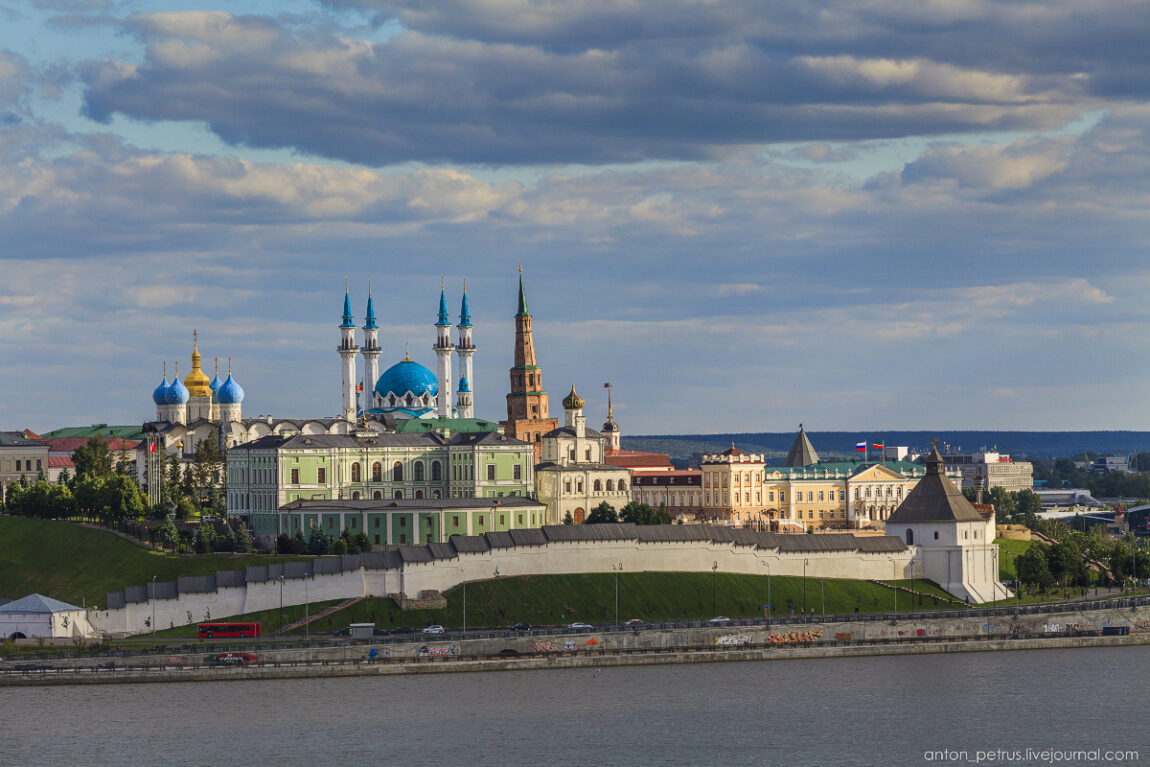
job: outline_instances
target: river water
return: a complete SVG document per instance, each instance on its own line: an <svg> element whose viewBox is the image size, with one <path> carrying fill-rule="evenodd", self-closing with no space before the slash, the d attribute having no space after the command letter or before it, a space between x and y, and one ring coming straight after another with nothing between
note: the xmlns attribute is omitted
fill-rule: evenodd
<svg viewBox="0 0 1150 767"><path fill-rule="evenodd" d="M906 765L947 764L1037 765L1150 764L1150 716L1147 712L1150 647L1134 647L675 665L666 666L324 679L15 688L0 690L0 765L337 765L593 766Z"/></svg>

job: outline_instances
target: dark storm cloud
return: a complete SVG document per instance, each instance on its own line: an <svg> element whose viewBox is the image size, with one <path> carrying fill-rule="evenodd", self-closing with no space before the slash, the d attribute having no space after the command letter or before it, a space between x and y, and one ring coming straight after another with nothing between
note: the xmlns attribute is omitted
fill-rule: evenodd
<svg viewBox="0 0 1150 767"><path fill-rule="evenodd" d="M1018 8L973 3L967 16L922 10L900 16L883 4L818 10L800 3L769 7L671 2L664 6L458 2L426 5L379 3L378 13L397 16L407 28L384 43L367 42L318 28L292 29L268 18L201 12L161 13L131 18L125 25L148 45L143 63L91 62L83 68L86 114L105 123L116 113L142 120L199 120L234 145L294 149L372 166L407 161L507 164L631 162L654 159L693 160L717 157L733 149L781 141L855 140L995 130L1045 130L1059 126L1098 101L1095 91L1143 90L1122 58L1122 46L1146 23L1121 12L1095 24L1113 24L1119 51L1089 50L1070 61L1042 47L1048 40L1032 28L1021 34L1030 47L1013 45L1004 18L1023 18ZM1067 14L1025 5L1052 41L1071 30ZM984 57L970 55L969 48L988 46L987 35L1002 45Z"/></svg>

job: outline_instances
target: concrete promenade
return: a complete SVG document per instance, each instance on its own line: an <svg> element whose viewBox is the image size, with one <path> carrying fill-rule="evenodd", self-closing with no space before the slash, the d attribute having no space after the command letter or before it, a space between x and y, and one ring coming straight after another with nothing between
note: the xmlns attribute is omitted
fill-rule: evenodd
<svg viewBox="0 0 1150 767"><path fill-rule="evenodd" d="M272 679L573 668L600 668L617 666L852 657L889 655L1150 645L1150 608L1125 609L1129 635L1101 636L1075 634L1079 627L1064 612L1029 616L1030 621L1005 625L984 632L940 633L940 629L960 629L953 621L883 622L883 637L858 633L858 624L804 624L744 626L527 635L508 634L474 638L420 637L405 641L301 647L250 648L258 661L242 667L214 667L203 662L212 647L184 653L134 654L111 659L85 657L0 662L0 686L18 686ZM1045 633L1023 633L1036 629Z"/></svg>

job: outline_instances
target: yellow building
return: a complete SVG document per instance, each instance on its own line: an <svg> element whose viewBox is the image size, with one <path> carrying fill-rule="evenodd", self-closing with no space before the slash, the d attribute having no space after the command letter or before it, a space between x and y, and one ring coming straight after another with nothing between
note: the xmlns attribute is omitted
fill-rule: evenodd
<svg viewBox="0 0 1150 767"><path fill-rule="evenodd" d="M704 456L701 463L703 510L706 520L713 523L783 532L804 532L810 529L883 529L886 520L903 501L925 473L924 466L904 461L876 463L846 461L819 463L803 466L768 467L763 455L744 453L733 446L723 453Z"/></svg>

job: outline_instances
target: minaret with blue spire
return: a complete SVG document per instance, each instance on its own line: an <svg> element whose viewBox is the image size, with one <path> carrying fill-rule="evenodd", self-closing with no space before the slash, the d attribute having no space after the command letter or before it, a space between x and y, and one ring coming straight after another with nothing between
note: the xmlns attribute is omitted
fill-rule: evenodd
<svg viewBox="0 0 1150 767"><path fill-rule="evenodd" d="M458 358L461 378L458 393L458 402L457 406L459 418L474 418L473 395L473 364L472 357L476 349L472 342L472 326L469 310L466 286L466 281L464 281L463 293L458 328L458 344L456 352Z"/></svg>
<svg viewBox="0 0 1150 767"><path fill-rule="evenodd" d="M441 278L441 293L438 318L435 324L437 332L437 340L433 348L437 356L437 363L438 393L437 400L439 417L446 418L453 417L453 402L452 391L454 383L452 372L451 354L455 349L451 342L451 330L452 324L448 316L444 283Z"/></svg>
<svg viewBox="0 0 1150 767"><path fill-rule="evenodd" d="M366 411L374 405L374 389L379 377L379 359L381 352L378 342L378 327L375 314L371 286L369 281L368 289L369 293L365 321L363 328L364 343L362 350L365 366L365 371L362 386L362 409Z"/></svg>
<svg viewBox="0 0 1150 767"><path fill-rule="evenodd" d="M350 422L354 422L358 412L356 392L357 379L356 370L356 358L358 350L355 338L356 327L352 316L350 302L349 287L345 280L345 296L342 321L340 326L341 334L341 340L338 352L341 358L342 376L341 384L342 400L341 417Z"/></svg>

